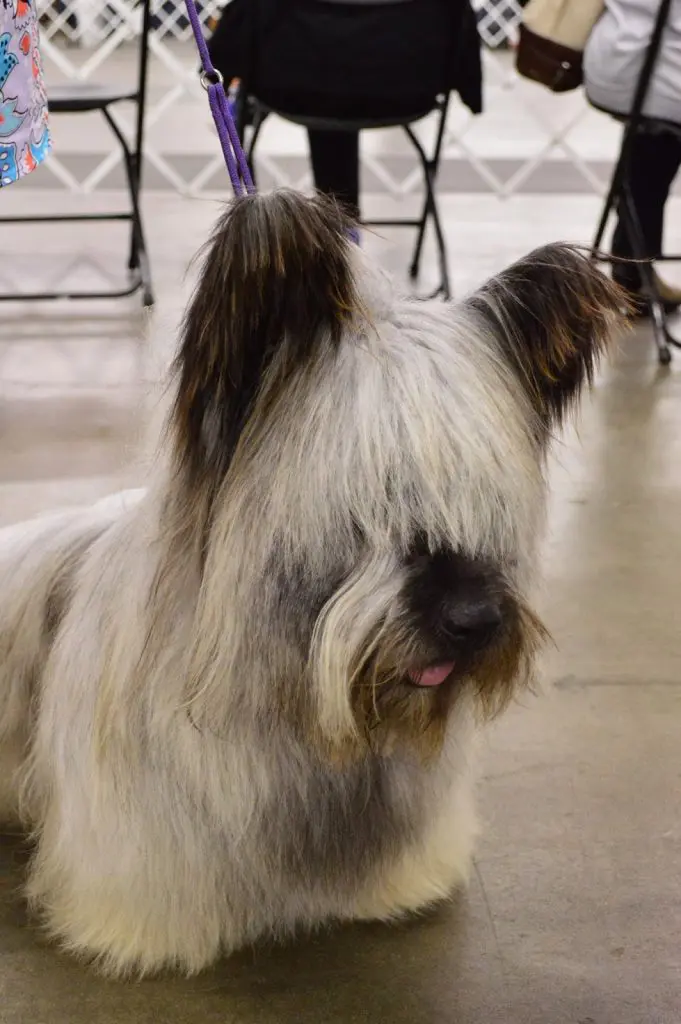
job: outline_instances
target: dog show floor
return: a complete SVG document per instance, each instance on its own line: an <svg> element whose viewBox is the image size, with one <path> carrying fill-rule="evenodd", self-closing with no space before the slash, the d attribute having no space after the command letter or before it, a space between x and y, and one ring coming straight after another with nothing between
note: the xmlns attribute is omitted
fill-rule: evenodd
<svg viewBox="0 0 681 1024"><path fill-rule="evenodd" d="M407 925L347 927L288 945L245 952L190 980L168 977L126 983L106 981L53 947L28 918L19 894L26 851L17 837L0 838L0 1024L498 1024L679 1024L681 1017L681 651L678 608L681 586L681 352L669 371L660 370L644 326L622 337L577 421L556 447L551 466L552 496L539 607L556 643L543 660L540 691L526 697L485 734L479 795L483 827L470 887L449 906ZM216 217L216 204L151 193L144 206L159 305L151 319L139 314L137 300L75 305L5 305L0 332L0 522L8 523L60 504L83 503L143 478L165 399L157 386L169 362L176 323L191 284L185 268ZM588 242L597 216L598 200L589 196L523 196L503 202L484 196L448 195L443 200L454 283L459 296L533 246L560 238ZM4 228L13 259L4 287L37 286L61 275L95 284L94 270L72 254L83 252L115 279L125 239L115 227L50 234ZM401 276L408 261L410 234L365 237L365 245ZM50 195L18 187L7 197L13 211L50 205ZM372 213L387 214L390 201L376 197Z"/></svg>

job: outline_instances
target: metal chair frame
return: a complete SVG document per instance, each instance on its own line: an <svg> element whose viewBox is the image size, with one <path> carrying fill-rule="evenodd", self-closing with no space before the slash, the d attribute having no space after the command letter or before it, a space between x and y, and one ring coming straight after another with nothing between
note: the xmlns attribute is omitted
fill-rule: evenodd
<svg viewBox="0 0 681 1024"><path fill-rule="evenodd" d="M53 95L48 97L51 116L66 113L76 114L97 111L101 112L121 148L131 209L125 212L58 215L54 214L0 217L0 224L111 222L118 221L129 222L131 226L129 258L130 283L125 288L96 291L61 291L25 293L0 293L0 301L24 301L108 299L127 297L141 291L145 308L153 307L154 301L150 267L140 207L142 180L142 164L149 57L148 42L151 25L151 0L141 0L142 12L142 28L138 46L138 74L136 86L128 90L108 89L87 83L71 85L55 90ZM121 102L133 102L136 106L136 120L133 140L128 139L113 115L110 108Z"/></svg>
<svg viewBox="0 0 681 1024"><path fill-rule="evenodd" d="M449 104L449 93L436 97L432 109L400 118L351 120L303 116L277 110L261 102L257 97L250 95L241 106L240 131L243 137L245 130L245 120L252 124L252 131L247 147L247 158L253 169L255 149L265 121L270 114L275 114L291 122L307 128L343 132L358 132L399 127L403 129L417 154L423 171L425 194L420 218L397 218L361 219L361 225L373 227L414 227L418 229L416 241L409 268L409 275L412 280L418 279L427 227L432 220L436 242L441 283L430 297L440 296L447 301L452 295L448 266L447 248L436 198L435 187L444 138ZM434 112L438 114L438 122L435 143L432 153L428 154L412 126Z"/></svg>
<svg viewBox="0 0 681 1024"><path fill-rule="evenodd" d="M681 341L674 337L668 328L667 317L659 292L653 263L647 253L641 225L628 182L628 170L633 142L637 132L647 125L658 125L664 128L667 123L643 115L643 109L671 7L671 0L661 0L635 92L631 112L625 117L619 117L625 124L619 155L615 165L592 247L592 259L612 260L612 256L602 256L600 250L603 237L611 214L615 209L624 223L634 257L638 261L643 291L650 313L654 337L660 363L667 366L672 360L671 347L681 348ZM681 261L681 254L663 254L655 258L661 261ZM669 124L668 129L680 133L681 126Z"/></svg>

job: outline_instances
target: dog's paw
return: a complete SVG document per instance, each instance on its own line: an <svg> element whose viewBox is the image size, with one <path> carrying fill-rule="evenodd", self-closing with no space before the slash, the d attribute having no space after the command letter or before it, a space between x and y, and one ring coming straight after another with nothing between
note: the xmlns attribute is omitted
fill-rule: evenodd
<svg viewBox="0 0 681 1024"><path fill-rule="evenodd" d="M217 913L207 916L191 912L190 904L185 901L186 915L179 914L155 899L135 899L121 889L117 891L104 878L95 889L77 885L53 889L47 894L40 892L34 876L28 887L29 900L42 919L48 936L67 952L92 965L104 976L115 978L140 978L170 969L190 977L212 964L221 953L221 931Z"/></svg>
<svg viewBox="0 0 681 1024"><path fill-rule="evenodd" d="M358 920L393 920L406 915L423 911L435 904L451 898L454 892L468 883L474 843L477 832L476 820L469 800L462 796L454 812L443 816L421 844L407 849L394 864L384 870L366 887L357 900L351 918Z"/></svg>

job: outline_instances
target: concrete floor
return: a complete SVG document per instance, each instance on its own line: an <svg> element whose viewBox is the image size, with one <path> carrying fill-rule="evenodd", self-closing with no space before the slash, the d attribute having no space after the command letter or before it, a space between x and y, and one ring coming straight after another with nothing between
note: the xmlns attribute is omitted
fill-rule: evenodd
<svg viewBox="0 0 681 1024"><path fill-rule="evenodd" d="M289 946L246 953L191 981L163 978L136 984L106 983L46 943L27 920L16 890L21 881L22 846L7 836L0 843L0 1024L152 1024L332 1024L678 1024L681 1016L681 651L676 603L681 593L681 357L669 372L659 371L645 330L626 337L601 376L579 422L558 447L552 468L553 502L544 560L546 582L541 608L558 646L544 661L543 692L514 709L489 732L480 797L485 826L470 891L432 917L405 926L348 928ZM131 304L93 309L7 307L0 330L0 520L7 522L55 504L88 500L141 476L136 454L147 449L156 427L145 428L157 379L171 349L172 325L184 297L180 274L216 212L210 204L150 197L146 211L160 299L157 317L145 326ZM534 244L556 237L589 238L596 202L586 198L523 199L505 204L448 196L445 209L457 287L462 290ZM61 238L37 260L35 241L20 237L15 268L48 274L62 250L78 240ZM388 264L404 267L407 241L368 240ZM96 243L103 262L109 262L108 236Z"/></svg>

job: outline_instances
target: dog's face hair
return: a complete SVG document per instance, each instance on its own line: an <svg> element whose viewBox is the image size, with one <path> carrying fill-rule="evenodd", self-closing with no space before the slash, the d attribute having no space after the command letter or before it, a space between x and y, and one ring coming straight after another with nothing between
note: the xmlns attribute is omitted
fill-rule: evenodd
<svg viewBox="0 0 681 1024"><path fill-rule="evenodd" d="M184 477L182 507L193 507L206 535L198 613L202 624L191 651L187 702L196 721L216 731L247 715L265 732L284 725L327 759L365 756L370 749L387 755L401 744L428 758L438 753L453 709L474 706L485 715L497 711L527 679L544 631L527 604L543 510L545 452L552 426L560 422L593 370L621 301L618 291L574 248L557 244L532 253L458 306L398 300L385 280L346 239L347 223L334 205L284 192L237 200L217 228L187 319L178 364L178 396L172 423L176 465Z"/></svg>

